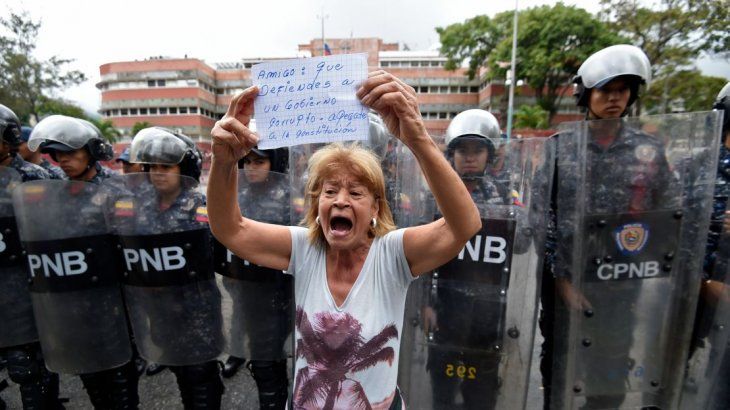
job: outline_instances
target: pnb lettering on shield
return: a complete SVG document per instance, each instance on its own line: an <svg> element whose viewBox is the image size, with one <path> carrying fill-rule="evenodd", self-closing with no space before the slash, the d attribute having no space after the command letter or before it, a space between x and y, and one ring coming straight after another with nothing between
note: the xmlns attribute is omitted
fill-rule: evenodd
<svg viewBox="0 0 730 410"><path fill-rule="evenodd" d="M152 250L142 249L138 249L124 248L123 253L128 271L133 271L133 264L141 267L142 271L149 272L151 267L155 271L167 271L176 270L184 268L186 264L183 249L177 246L154 248Z"/></svg>
<svg viewBox="0 0 730 410"><path fill-rule="evenodd" d="M59 277L78 275L85 273L88 268L84 253L79 251L64 252L49 254L29 254L28 257L29 266L31 270L31 276L35 278L38 273L42 273L47 278L54 276Z"/></svg>

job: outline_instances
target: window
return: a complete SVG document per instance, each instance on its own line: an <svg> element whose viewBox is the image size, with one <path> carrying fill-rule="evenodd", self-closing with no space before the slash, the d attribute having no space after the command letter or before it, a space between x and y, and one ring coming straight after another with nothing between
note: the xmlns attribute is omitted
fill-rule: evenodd
<svg viewBox="0 0 730 410"><path fill-rule="evenodd" d="M468 93L468 87L466 86L462 86L460 87L459 88L459 92L462 93Z"/></svg>
<svg viewBox="0 0 730 410"><path fill-rule="evenodd" d="M159 109L159 113L162 115L166 115L168 111L166 107L160 107Z"/></svg>
<svg viewBox="0 0 730 410"><path fill-rule="evenodd" d="M422 93L428 93L429 91L427 86L422 86L420 87L419 88L419 92Z"/></svg>
<svg viewBox="0 0 730 410"><path fill-rule="evenodd" d="M155 80L148 80L147 83L148 87L155 87L156 85L156 84Z"/></svg>
<svg viewBox="0 0 730 410"><path fill-rule="evenodd" d="M447 113L443 112L439 112L441 113L438 113L438 118L441 119L446 119L447 117Z"/></svg>
<svg viewBox="0 0 730 410"><path fill-rule="evenodd" d="M152 115L157 115L158 111L159 110L155 107L153 108L149 108L149 114Z"/></svg>
<svg viewBox="0 0 730 410"><path fill-rule="evenodd" d="M179 113L182 114L187 114L188 110L187 107L180 107L179 109Z"/></svg>
<svg viewBox="0 0 730 410"><path fill-rule="evenodd" d="M147 115L148 113L148 109L146 108L140 108L139 112L141 116L142 115Z"/></svg>
<svg viewBox="0 0 730 410"><path fill-rule="evenodd" d="M166 84L166 80L157 80L156 83L158 87L165 87Z"/></svg>
<svg viewBox="0 0 730 410"><path fill-rule="evenodd" d="M128 115L128 110L126 109L121 109L121 115L124 116Z"/></svg>
<svg viewBox="0 0 730 410"><path fill-rule="evenodd" d="M136 108L132 108L128 111L130 111L130 115L138 115L138 110Z"/></svg>
<svg viewBox="0 0 730 410"><path fill-rule="evenodd" d="M478 87L476 86L471 86L470 89L469 93L478 93Z"/></svg>
<svg viewBox="0 0 730 410"><path fill-rule="evenodd" d="M193 114L197 114L198 112L198 108L196 107L190 107L189 110L190 113Z"/></svg>
<svg viewBox="0 0 730 410"><path fill-rule="evenodd" d="M169 113L172 114L177 114L177 107L170 107L169 109Z"/></svg>
<svg viewBox="0 0 730 410"><path fill-rule="evenodd" d="M119 109L115 109L111 110L113 116L118 116L119 114Z"/></svg>
<svg viewBox="0 0 730 410"><path fill-rule="evenodd" d="M431 61L430 64L431 67L437 67L439 66L439 62L437 61Z"/></svg>
<svg viewBox="0 0 730 410"><path fill-rule="evenodd" d="M440 86L439 89L439 93L445 94L443 93L448 93L448 87L446 86Z"/></svg>

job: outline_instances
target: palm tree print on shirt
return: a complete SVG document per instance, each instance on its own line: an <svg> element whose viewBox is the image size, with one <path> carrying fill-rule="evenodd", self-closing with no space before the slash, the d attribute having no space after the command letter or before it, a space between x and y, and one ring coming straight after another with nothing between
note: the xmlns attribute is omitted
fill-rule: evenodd
<svg viewBox="0 0 730 410"><path fill-rule="evenodd" d="M394 323L389 325L368 341L361 336L362 324L349 313L339 313L323 312L315 314L315 320L311 323L301 307L297 307L296 316L296 325L301 337L296 341L296 359L304 358L308 365L298 371L296 377L296 390L294 394L294 404L297 409L318 408L327 410L337 408L362 409L372 409L371 404L359 382L351 378L352 374L372 367L381 362L387 362L391 367L395 357L395 353L393 347L382 347L391 339L398 339L398 331Z"/></svg>

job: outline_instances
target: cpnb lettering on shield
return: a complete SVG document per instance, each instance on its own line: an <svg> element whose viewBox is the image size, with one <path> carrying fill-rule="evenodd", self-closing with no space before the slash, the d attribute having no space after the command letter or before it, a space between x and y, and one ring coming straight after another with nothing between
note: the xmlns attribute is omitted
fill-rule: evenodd
<svg viewBox="0 0 730 410"><path fill-rule="evenodd" d="M461 251L458 256L458 260L464 260L466 256L474 262L480 262L498 264L504 263L507 256L506 252L507 242L503 237L487 236L483 239L483 235L476 235L473 239L466 243L465 247ZM483 248L482 241L484 242Z"/></svg>

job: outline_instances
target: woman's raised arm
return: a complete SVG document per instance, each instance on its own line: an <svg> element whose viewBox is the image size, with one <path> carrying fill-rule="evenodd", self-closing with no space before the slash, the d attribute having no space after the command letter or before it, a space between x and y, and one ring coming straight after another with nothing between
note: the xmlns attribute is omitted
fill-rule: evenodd
<svg viewBox="0 0 730 410"><path fill-rule="evenodd" d="M392 75L382 70L372 72L358 91L358 96L364 104L376 110L382 117L390 132L402 141L414 153L444 218L428 224L407 229L404 235L404 250L412 272L417 275L427 272L444 264L456 256L468 241L481 227L481 219L478 211L463 183L426 131L422 118L414 89Z"/></svg>
<svg viewBox="0 0 730 410"><path fill-rule="evenodd" d="M210 228L215 238L231 251L241 258L259 265L275 269L284 270L288 268L292 244L291 235L287 227L259 222L243 217L237 199L237 161L248 153L258 142L258 138L248 127L253 114L253 102L259 90L253 85L231 99L226 115L216 123L211 133L213 142L212 151L213 155L207 190L207 205Z"/></svg>

